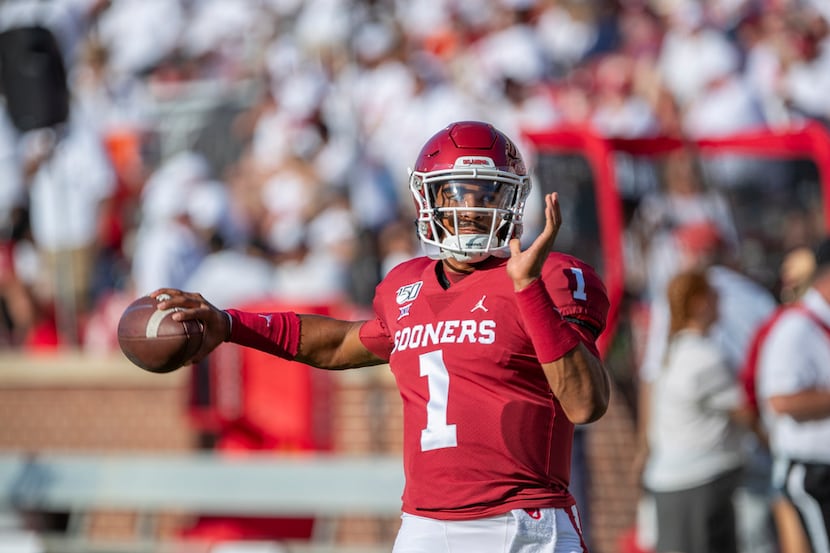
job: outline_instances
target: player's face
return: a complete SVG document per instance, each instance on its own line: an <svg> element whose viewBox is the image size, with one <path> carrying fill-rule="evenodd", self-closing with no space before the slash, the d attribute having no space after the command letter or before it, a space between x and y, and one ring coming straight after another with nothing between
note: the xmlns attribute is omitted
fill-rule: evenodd
<svg viewBox="0 0 830 553"><path fill-rule="evenodd" d="M493 209L502 209L507 208L512 197L512 185L493 181L475 179L473 180L455 180L442 183L436 190L434 200L434 207L441 209L453 208L452 210L443 212L442 222L450 230L461 234L489 232L492 223ZM458 217L458 229L455 229L455 218L452 211L457 211Z"/></svg>

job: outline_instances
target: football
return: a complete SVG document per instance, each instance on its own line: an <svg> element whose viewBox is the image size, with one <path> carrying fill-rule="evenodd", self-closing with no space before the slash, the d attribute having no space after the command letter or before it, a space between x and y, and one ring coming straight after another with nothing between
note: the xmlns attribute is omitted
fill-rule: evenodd
<svg viewBox="0 0 830 553"><path fill-rule="evenodd" d="M120 318L117 332L119 345L123 353L132 363L145 370L156 373L167 373L175 370L186 364L198 350L202 342L204 327L200 321L191 320L182 322L173 320L171 316L177 309L157 310L157 300L149 296L144 296L135 300L125 309Z"/></svg>

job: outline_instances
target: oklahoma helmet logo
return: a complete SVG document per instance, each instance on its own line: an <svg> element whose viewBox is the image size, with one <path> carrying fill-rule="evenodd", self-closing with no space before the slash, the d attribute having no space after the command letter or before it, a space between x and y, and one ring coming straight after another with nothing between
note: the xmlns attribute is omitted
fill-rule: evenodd
<svg viewBox="0 0 830 553"><path fill-rule="evenodd" d="M456 159L454 166L455 168L476 167L480 166L485 167L495 167L495 164L492 158L485 156L463 156Z"/></svg>
<svg viewBox="0 0 830 553"><path fill-rule="evenodd" d="M411 302L416 299L423 284L423 281L419 281L414 283L403 286L398 289L396 293L396 301L398 305L402 305Z"/></svg>

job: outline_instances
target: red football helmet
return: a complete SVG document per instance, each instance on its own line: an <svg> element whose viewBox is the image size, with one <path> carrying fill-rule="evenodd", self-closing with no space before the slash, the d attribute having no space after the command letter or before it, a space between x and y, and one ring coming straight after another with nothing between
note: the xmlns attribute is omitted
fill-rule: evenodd
<svg viewBox="0 0 830 553"><path fill-rule="evenodd" d="M477 262L490 256L509 257L509 239L521 237L523 211L531 186L530 179L519 151L508 137L488 123L472 121L451 123L428 140L422 149L410 174L409 184L417 209L417 233L431 258L451 257L464 262Z"/></svg>

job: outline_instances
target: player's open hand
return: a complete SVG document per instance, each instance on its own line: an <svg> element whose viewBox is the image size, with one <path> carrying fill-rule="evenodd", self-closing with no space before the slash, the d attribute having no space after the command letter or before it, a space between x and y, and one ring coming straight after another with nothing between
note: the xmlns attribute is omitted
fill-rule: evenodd
<svg viewBox="0 0 830 553"><path fill-rule="evenodd" d="M201 294L186 292L171 288L163 288L148 294L155 298L166 294L169 298L162 299L157 305L157 309L177 309L177 312L170 316L175 320L181 321L188 320L200 320L204 326L204 332L201 346L191 361L195 363L203 359L228 337L230 331L228 315L207 301Z"/></svg>
<svg viewBox="0 0 830 553"><path fill-rule="evenodd" d="M561 212L557 192L545 195L545 226L541 233L527 249L522 252L519 239L515 238L510 241L511 256L506 266L507 273L513 281L515 290L521 290L530 284L541 275L541 270L552 248L562 222Z"/></svg>

